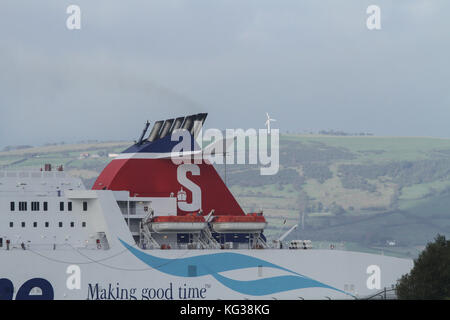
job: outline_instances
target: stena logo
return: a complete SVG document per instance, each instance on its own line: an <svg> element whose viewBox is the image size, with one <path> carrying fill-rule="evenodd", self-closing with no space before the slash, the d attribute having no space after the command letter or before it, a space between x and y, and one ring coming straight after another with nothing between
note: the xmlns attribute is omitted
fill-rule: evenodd
<svg viewBox="0 0 450 320"><path fill-rule="evenodd" d="M20 286L18 290L16 295L15 300L54 300L54 290L50 282L44 279L40 278L34 278L27 281ZM14 290L14 286L11 280L4 278L0 278L0 300L13 300ZM33 293L33 289L38 288L38 294Z"/></svg>
<svg viewBox="0 0 450 320"><path fill-rule="evenodd" d="M192 193L192 200L190 204L185 201L178 201L178 208L183 211L191 212L200 210L202 201L201 194L201 190L199 186L187 178L187 173L189 172L193 175L197 176L200 175L200 169L198 165L192 164L180 164L177 169L177 180L181 185Z"/></svg>

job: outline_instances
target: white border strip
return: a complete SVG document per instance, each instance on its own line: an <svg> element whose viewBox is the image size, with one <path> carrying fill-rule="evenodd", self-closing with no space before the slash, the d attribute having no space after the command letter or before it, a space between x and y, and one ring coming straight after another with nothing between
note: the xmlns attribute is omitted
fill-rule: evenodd
<svg viewBox="0 0 450 320"><path fill-rule="evenodd" d="M200 151L194 151L175 153L177 152L165 153L123 153L117 156L114 160L133 159L177 159L194 156L202 156L202 150L198 150Z"/></svg>

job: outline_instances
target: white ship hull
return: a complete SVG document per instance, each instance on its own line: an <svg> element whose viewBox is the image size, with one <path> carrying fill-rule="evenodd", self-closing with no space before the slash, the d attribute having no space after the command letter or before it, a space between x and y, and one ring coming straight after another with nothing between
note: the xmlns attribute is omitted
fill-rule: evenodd
<svg viewBox="0 0 450 320"><path fill-rule="evenodd" d="M376 293L385 287L389 288L405 273L412 267L412 261L378 255L342 251L324 250L168 250L135 251L143 255L140 259L126 247L114 250L78 250L70 249L57 251L49 250L36 251L20 250L0 251L1 274L12 282L16 293L27 280L35 278L44 279L50 283L54 293L54 299L127 299L148 300L197 299L211 300L220 299L346 299L363 298ZM211 263L212 259L218 264L233 257L228 254L235 255L237 263L230 270L214 273L214 263L206 265L196 264L192 258L201 257L204 263ZM75 265L80 268L80 289L69 287L74 275L67 273L69 267ZM371 287L371 274L367 274L369 266L378 266L380 271L380 282L377 287ZM159 264L158 260L151 262L152 257L166 259L170 262L181 261L182 270L171 269ZM274 267L241 265L247 258L265 261ZM201 273L210 267L212 272ZM151 257L147 262L140 260ZM289 285L292 280L298 284ZM181 271L183 276L177 275Z"/></svg>

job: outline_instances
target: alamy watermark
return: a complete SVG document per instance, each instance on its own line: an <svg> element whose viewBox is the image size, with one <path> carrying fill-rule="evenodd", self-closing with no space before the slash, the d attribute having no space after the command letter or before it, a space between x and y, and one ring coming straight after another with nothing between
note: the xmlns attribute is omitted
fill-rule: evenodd
<svg viewBox="0 0 450 320"><path fill-rule="evenodd" d="M377 5L371 5L367 7L366 12L369 16L368 16L366 21L366 25L369 30L380 30L381 28L381 10L379 6Z"/></svg>
<svg viewBox="0 0 450 320"><path fill-rule="evenodd" d="M243 129L226 129L225 132L217 129L208 129L204 131L202 129L194 140L189 132L185 130L177 130L172 133L171 140L179 142L172 149L171 159L177 165L190 163L199 164L203 161L213 164L239 165L246 164L260 165L260 175L274 175L278 173L279 169L279 129L271 129L269 134L268 129L248 129L244 131ZM210 142L205 148L201 148L204 144ZM194 144L200 148L196 151Z"/></svg>
<svg viewBox="0 0 450 320"><path fill-rule="evenodd" d="M367 267L366 272L369 276L366 281L366 285L368 289L381 289L381 268L377 265L371 265Z"/></svg>
<svg viewBox="0 0 450 320"><path fill-rule="evenodd" d="M66 10L66 13L69 15L66 20L66 25L67 29L72 30L80 30L81 28L81 8L77 5L69 5Z"/></svg>

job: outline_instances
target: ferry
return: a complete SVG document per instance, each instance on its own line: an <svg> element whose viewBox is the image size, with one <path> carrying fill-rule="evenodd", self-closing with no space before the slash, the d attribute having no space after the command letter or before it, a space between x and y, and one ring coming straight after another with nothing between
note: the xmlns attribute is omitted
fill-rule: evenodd
<svg viewBox="0 0 450 320"><path fill-rule="evenodd" d="M332 249L318 249L308 240L294 240L282 246L284 237L272 242L268 241L263 233L268 225L263 212L245 213L208 159L201 159L192 163L175 163L172 159L173 147L178 142L172 138L173 133L183 131L193 140L193 150L183 151L187 157L202 153L202 147L194 142L204 124L207 114L202 113L154 122L152 130L148 122L138 140L111 161L101 173L90 190L86 189L80 179L67 174L61 165L54 170L50 163L36 170L0 170L0 300L158 300L275 299L363 299L373 295L385 288L393 288L400 277L412 269L412 260L373 254Z"/></svg>

